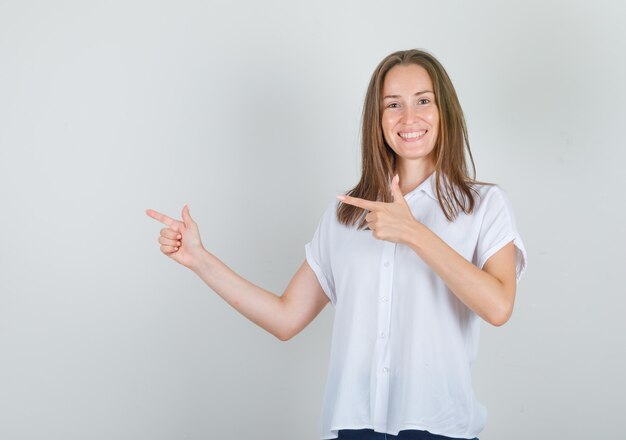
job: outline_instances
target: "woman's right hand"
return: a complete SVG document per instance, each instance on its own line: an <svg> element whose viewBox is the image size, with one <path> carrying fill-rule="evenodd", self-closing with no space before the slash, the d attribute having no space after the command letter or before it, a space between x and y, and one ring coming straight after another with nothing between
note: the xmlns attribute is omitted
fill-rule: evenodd
<svg viewBox="0 0 626 440"><path fill-rule="evenodd" d="M202 254L205 250L202 244L198 227L196 223L191 217L189 213L189 207L185 205L182 211L182 221L176 220L151 209L146 210L146 214L155 219L168 226L160 231L159 243L161 244L161 251L166 255L182 265L193 270L197 266Z"/></svg>

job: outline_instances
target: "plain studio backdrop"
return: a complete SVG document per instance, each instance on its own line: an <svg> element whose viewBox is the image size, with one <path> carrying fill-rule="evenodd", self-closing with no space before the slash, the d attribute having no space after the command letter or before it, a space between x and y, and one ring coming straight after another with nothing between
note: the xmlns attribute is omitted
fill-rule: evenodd
<svg viewBox="0 0 626 440"><path fill-rule="evenodd" d="M482 323L480 350L472 369L474 390L490 413L480 440L615 438L623 433L625 346L623 265L626 261L624 190L626 151L623 139L626 65L623 3L604 1L391 1L299 2L1 1L0 17L0 439L58 440L277 439L317 440L334 312L330 303L310 325L289 342L282 342L241 316L190 271L161 254L157 240L162 225L144 214L149 207L180 219L185 202L200 228L205 247L249 281L280 295L305 258L304 250L327 203L356 183L360 170L360 116L367 83L378 61L399 49L423 48L437 56L452 77L466 116L478 179L498 183L509 194L529 257L528 271L519 283L513 318L501 328Z"/></svg>

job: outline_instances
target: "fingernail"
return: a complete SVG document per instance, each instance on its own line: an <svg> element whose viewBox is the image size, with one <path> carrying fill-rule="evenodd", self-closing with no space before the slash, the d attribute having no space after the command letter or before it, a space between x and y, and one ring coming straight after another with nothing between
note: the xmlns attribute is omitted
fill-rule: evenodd
<svg viewBox="0 0 626 440"><path fill-rule="evenodd" d="M177 236L178 239L182 238L182 237L179 233Z"/></svg>
<svg viewBox="0 0 626 440"><path fill-rule="evenodd" d="M335 197L337 197L337 199L339 199L340 201L344 201L346 199L345 196L339 195Z"/></svg>

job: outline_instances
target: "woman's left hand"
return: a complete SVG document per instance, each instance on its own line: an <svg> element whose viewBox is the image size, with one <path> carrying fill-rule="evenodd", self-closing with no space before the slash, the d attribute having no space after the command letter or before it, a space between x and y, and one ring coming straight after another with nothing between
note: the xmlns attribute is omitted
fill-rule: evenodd
<svg viewBox="0 0 626 440"><path fill-rule="evenodd" d="M418 222L413 215L399 187L399 176L396 174L392 180L391 188L394 199L391 203L372 201L350 196L337 196L338 199L345 203L359 207L370 211L365 217L368 226L372 231L373 236L378 239L398 243L404 243L410 235L415 233L415 227Z"/></svg>

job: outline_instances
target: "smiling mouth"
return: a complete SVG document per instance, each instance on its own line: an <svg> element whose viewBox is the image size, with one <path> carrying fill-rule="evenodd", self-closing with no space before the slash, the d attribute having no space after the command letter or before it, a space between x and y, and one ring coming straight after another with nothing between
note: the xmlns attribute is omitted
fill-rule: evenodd
<svg viewBox="0 0 626 440"><path fill-rule="evenodd" d="M411 141L420 139L429 131L427 130L422 130L422 131L398 133L398 134L402 139Z"/></svg>

